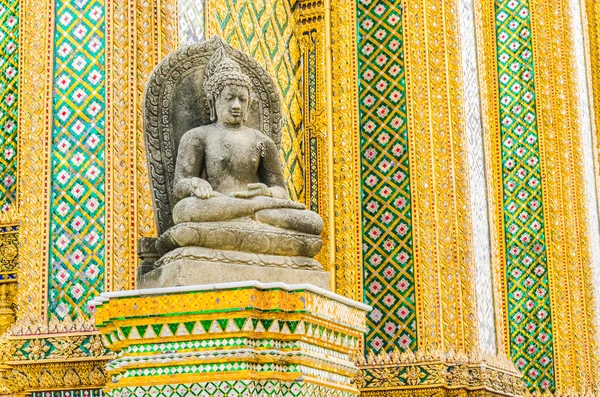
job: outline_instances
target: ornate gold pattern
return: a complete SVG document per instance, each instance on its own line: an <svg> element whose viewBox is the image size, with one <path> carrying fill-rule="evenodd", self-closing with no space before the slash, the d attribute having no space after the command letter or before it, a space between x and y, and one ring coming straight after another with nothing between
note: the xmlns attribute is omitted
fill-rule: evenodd
<svg viewBox="0 0 600 397"><path fill-rule="evenodd" d="M178 35L171 33L177 30L177 0L147 2L134 0L113 0L107 4L107 63L112 66L107 74L107 120L106 124L107 138L107 227L107 290L118 290L129 289L135 286L137 238L156 235L147 170L145 148L143 140L143 126L141 104L146 83L151 71L161 58L178 48Z"/></svg>
<svg viewBox="0 0 600 397"><path fill-rule="evenodd" d="M550 277L554 339L560 342L555 344L556 385L558 391L600 392L599 375L598 332L594 323L590 260L590 245L587 226L586 199L584 195L581 131L578 118L578 109L576 75L573 71L578 67L571 50L574 45L569 0L554 0L550 1L532 0L531 5L537 98L538 106L543 174L542 183L544 188L548 230L548 253Z"/></svg>
<svg viewBox="0 0 600 397"><path fill-rule="evenodd" d="M521 380L522 376L510 361L503 356L481 357L476 354L467 355L450 353L446 354L439 351L423 352L419 350L416 354L411 351L402 353L397 350L389 353L384 353L376 356L370 354L367 358L359 357L357 364L362 368L356 379L357 385L364 394L374 395L372 390L384 390L389 393L404 390L414 392L422 387L437 388L447 391L453 389L479 390L498 395L527 395L525 383Z"/></svg>
<svg viewBox="0 0 600 397"><path fill-rule="evenodd" d="M11 283L0 283L0 334L3 334L15 320L15 315L14 304L16 296L17 290L17 285L15 281Z"/></svg>
<svg viewBox="0 0 600 397"><path fill-rule="evenodd" d="M105 387L107 379L104 369L107 360L94 362L60 362L37 364L28 364L15 367L11 365L0 367L0 394L11 394L32 390L70 389L74 389L82 387Z"/></svg>
<svg viewBox="0 0 600 397"><path fill-rule="evenodd" d="M136 43L133 37L135 33L134 2L126 0L113 0L106 3L106 65L110 65L106 69L106 120L105 127L106 149L106 249L106 290L119 290L134 287L136 234L136 178L135 159L136 134L135 103L136 99L134 65L133 59Z"/></svg>
<svg viewBox="0 0 600 397"><path fill-rule="evenodd" d="M404 18L407 82L410 171L413 199L413 216L415 271L417 279L417 318L420 349L436 349L460 351L478 351L478 343L475 296L474 261L472 255L472 227L470 223L470 199L468 193L468 165L463 152L466 144L463 118L462 77L460 54L458 6L456 1L447 1L441 4L433 0L406 2Z"/></svg>
<svg viewBox="0 0 600 397"><path fill-rule="evenodd" d="M138 237L148 237L156 236L156 227L153 213L147 167L143 129L143 112L142 107L144 90L150 74L154 67L159 61L159 35L157 31L160 24L156 2L142 1L135 1L135 36L136 42L135 53L129 61L135 63L135 75L136 79L135 90L135 96L136 144L135 151L137 182L137 211L136 216Z"/></svg>
<svg viewBox="0 0 600 397"><path fill-rule="evenodd" d="M331 219L335 216L330 211L330 197L329 178L331 171L329 161L329 152L327 114L327 95L325 84L326 78L324 16L323 2L319 0L300 1L296 8L297 20L296 35L299 39L301 47L303 63L303 107L304 139L306 152L304 168L305 172L304 180L305 201L308 206L312 206L314 201L312 197L316 195L317 212L323 217L324 225L322 236L323 240L323 247L316 259L323 265L326 270L331 270L332 258L331 253L335 248L330 246L332 242L330 230ZM311 168L311 150L316 150L316 164ZM318 189L316 193L312 191L311 178L315 180ZM311 79L315 80L314 92L311 91ZM316 140L315 149L311 145L311 140ZM314 70L310 69L314 61ZM311 100L315 102L311 107Z"/></svg>
<svg viewBox="0 0 600 397"><path fill-rule="evenodd" d="M362 271L360 188L360 163L357 100L357 61L355 37L356 7L353 1L341 0L332 0L324 5L326 10L330 8L330 17L324 22L330 25L330 37L326 37L326 46L331 48L331 59L334 59L331 66L331 81L325 82L329 86L328 93L332 102L332 134L333 146L330 150L333 178L334 209L335 273L335 292L356 300L362 301Z"/></svg>
<svg viewBox="0 0 600 397"><path fill-rule="evenodd" d="M19 158L18 197L19 209L23 222L20 232L22 245L20 255L21 259L20 280L18 300L19 304L18 321L23 325L39 324L46 320L47 293L45 283L48 259L49 208L49 150L51 129L50 122L52 65L51 61L52 47L52 33L54 14L52 0L24 0L21 5L20 64L22 66L19 91L19 114L20 138L18 154Z"/></svg>

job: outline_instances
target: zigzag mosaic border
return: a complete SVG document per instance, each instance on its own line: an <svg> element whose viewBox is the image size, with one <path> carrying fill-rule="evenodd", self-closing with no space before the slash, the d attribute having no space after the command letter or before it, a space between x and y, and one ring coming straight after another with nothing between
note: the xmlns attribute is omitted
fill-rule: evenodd
<svg viewBox="0 0 600 397"><path fill-rule="evenodd" d="M50 236L51 252L48 278L49 318L56 317L60 320L91 316L85 303L103 291L105 254L104 249L104 185L105 171L104 167L105 77L105 12L103 0L59 0L56 4L52 153L51 217Z"/></svg>
<svg viewBox="0 0 600 397"><path fill-rule="evenodd" d="M541 170L534 81L534 67L529 0L495 0L497 57L499 84L499 98L503 184L504 228L505 228L507 293L510 346L510 354L531 390L554 390L553 345L543 208L542 203Z"/></svg>
<svg viewBox="0 0 600 397"><path fill-rule="evenodd" d="M361 160L363 235L363 263L365 303L373 306L373 310L367 315L368 331L365 344L367 348L377 352L397 348L416 350L417 342L415 290L413 259L411 196L410 189L405 77L402 20L402 1L363 0L357 2L357 14L359 33L358 43L359 109Z"/></svg>
<svg viewBox="0 0 600 397"><path fill-rule="evenodd" d="M20 0L0 0L0 7L0 207L3 211L7 211L16 199L17 183L18 105L18 87L19 51L18 47L19 37L19 8Z"/></svg>

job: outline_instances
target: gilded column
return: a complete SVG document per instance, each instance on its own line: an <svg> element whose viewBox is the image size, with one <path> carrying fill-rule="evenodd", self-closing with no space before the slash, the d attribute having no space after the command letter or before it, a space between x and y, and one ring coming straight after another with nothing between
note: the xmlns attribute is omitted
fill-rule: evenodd
<svg viewBox="0 0 600 397"><path fill-rule="evenodd" d="M327 83L330 101L332 145L330 149L330 161L332 169L332 188L335 199L333 205L335 215L333 227L335 246L335 289L337 293L358 301L363 300L362 241L360 182L360 141L358 111L358 57L356 44L357 30L356 19L357 11L355 2L343 0L332 0L325 5L330 7L330 12L326 17L326 23L330 25L329 34L326 38L326 47L332 49L328 56L331 60L331 76Z"/></svg>
<svg viewBox="0 0 600 397"><path fill-rule="evenodd" d="M553 317L557 318L554 324L556 372L556 392L571 393L599 392L598 375L598 337L592 301L591 266L592 262L589 231L587 225L589 221L585 192L582 149L581 115L578 98L583 92L579 92L578 74L573 72L584 65L577 65L573 50L575 46L570 2L566 0L556 0L549 2L534 0L531 5L535 59L539 85L536 90L540 103L539 114L542 149L542 160L545 164L544 178L550 217L548 224L551 290Z"/></svg>
<svg viewBox="0 0 600 397"><path fill-rule="evenodd" d="M296 33L301 45L302 67L302 94L303 100L302 111L304 130L304 199L309 209L320 214L324 222L322 236L324 245L316 259L332 274L332 284L335 284L335 266L331 265L335 262L335 249L332 238L332 221L336 215L332 212L333 202L333 191L330 187L332 172L330 149L333 138L330 134L329 117L329 93L330 81L329 77L330 65L327 61L329 58L325 49L327 40L324 4L319 0L301 0L296 3L295 12L297 24Z"/></svg>
<svg viewBox="0 0 600 397"><path fill-rule="evenodd" d="M471 352L478 350L478 332L476 324L475 288L472 233L468 183L469 174L468 165L461 153L466 147L463 113L463 90L460 54L460 32L456 1L449 1L441 5L436 2L423 1L406 3L405 25L406 33L409 139L409 150L411 154L411 176L414 182L413 194L415 242L415 271L417 275L417 299L419 348L444 351Z"/></svg>
<svg viewBox="0 0 600 397"><path fill-rule="evenodd" d="M479 17L481 41L482 86L486 87L484 99L488 133L487 143L492 171L490 188L493 192L494 228L498 262L495 268L496 283L503 289L499 333L501 344L520 370L532 391L549 391L574 395L598 391L597 376L598 367L597 340L592 290L592 263L596 263L591 246L597 239L591 231L595 216L590 217L589 178L586 186L584 141L589 139L581 97L587 96L579 69L585 65L578 58L571 2L565 0L545 1L480 1Z"/></svg>
<svg viewBox="0 0 600 397"><path fill-rule="evenodd" d="M474 252L474 233L483 251L488 243L486 198L476 68L469 55L474 53L474 35L469 5L455 1L367 1L357 1L358 110L362 193L361 200L363 224L363 284L365 300L375 308L368 316L369 329L365 342L366 358L359 360L362 370L358 382L364 394L370 396L428 395L437 392L444 394L453 389L468 394L472 392L523 394L525 389L514 366L501 354L496 356L491 291L480 286L488 301L477 298L478 281L491 282L489 252ZM487 304L482 315L478 310L478 304ZM484 332L479 329L479 319L486 324Z"/></svg>
<svg viewBox="0 0 600 397"><path fill-rule="evenodd" d="M34 1L26 0L21 3L20 21L20 64L23 71L20 81L19 122L20 130L19 175L18 179L20 196L19 211L24 221L21 230L21 258L18 323L22 329L41 324L46 320L47 291L44 284L47 273L48 256L49 192L49 150L51 141L52 67L52 33L54 17L53 3L49 1Z"/></svg>

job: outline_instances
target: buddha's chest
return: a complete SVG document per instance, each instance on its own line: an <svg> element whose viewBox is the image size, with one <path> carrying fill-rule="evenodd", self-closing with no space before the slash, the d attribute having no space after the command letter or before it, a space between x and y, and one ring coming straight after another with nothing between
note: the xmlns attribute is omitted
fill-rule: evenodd
<svg viewBox="0 0 600 397"><path fill-rule="evenodd" d="M232 136L224 134L208 141L206 145L205 167L209 176L214 175L218 175L224 172L232 173L233 175L246 176L249 174L256 174L260 160L260 149L258 148L256 136L253 134L248 134Z"/></svg>

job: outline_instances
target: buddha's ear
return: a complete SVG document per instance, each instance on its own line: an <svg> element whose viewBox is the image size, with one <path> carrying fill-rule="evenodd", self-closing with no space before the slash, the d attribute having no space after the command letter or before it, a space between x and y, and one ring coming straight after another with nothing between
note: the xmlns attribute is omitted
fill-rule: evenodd
<svg viewBox="0 0 600 397"><path fill-rule="evenodd" d="M207 99L209 109L210 117L210 121L213 123L217 121L216 109L215 108L215 101L213 96L208 94Z"/></svg>

